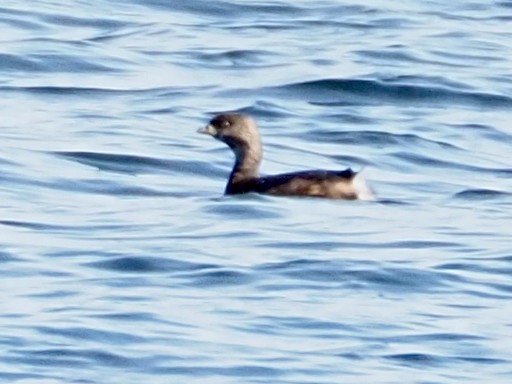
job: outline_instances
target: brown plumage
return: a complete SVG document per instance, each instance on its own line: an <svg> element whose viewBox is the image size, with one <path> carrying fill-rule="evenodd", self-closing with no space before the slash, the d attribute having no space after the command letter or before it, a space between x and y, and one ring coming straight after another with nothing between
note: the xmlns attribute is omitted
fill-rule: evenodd
<svg viewBox="0 0 512 384"><path fill-rule="evenodd" d="M310 196L339 199L372 199L372 193L361 176L349 168L341 171L313 170L259 177L259 168L262 158L262 149L260 137L255 121L248 115L237 113L224 113L213 118L206 127L202 128L198 132L208 134L225 143L231 148L235 155L235 163L225 189L225 194L239 194L253 192L275 195L292 196Z"/></svg>

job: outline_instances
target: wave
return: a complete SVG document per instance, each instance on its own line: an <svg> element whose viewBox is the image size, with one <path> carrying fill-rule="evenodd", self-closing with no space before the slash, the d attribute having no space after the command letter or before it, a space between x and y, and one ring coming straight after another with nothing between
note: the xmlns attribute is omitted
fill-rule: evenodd
<svg viewBox="0 0 512 384"><path fill-rule="evenodd" d="M312 104L327 106L339 106L356 104L366 102L382 104L382 102L418 103L445 106L447 102L454 104L460 104L483 107L506 108L512 107L512 97L498 94L463 90L457 90L439 86L426 86L404 83L392 83L380 80L358 79L321 79L317 80L287 84L270 89L284 94L289 97L307 97Z"/></svg>

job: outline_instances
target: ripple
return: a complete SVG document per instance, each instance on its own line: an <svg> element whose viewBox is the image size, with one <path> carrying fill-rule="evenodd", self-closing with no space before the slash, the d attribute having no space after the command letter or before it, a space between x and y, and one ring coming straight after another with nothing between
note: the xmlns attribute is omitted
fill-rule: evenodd
<svg viewBox="0 0 512 384"><path fill-rule="evenodd" d="M280 217L280 213L270 208L266 208L255 203L267 197L255 194L247 194L249 195L236 196L232 198L222 198L218 203L210 205L204 207L204 212L205 212L221 216L227 218L231 218L244 220L265 219ZM225 200L236 200L236 202L229 202Z"/></svg>
<svg viewBox="0 0 512 384"><path fill-rule="evenodd" d="M128 367L133 366L134 362L132 359L125 358L118 354L99 350L88 350L86 349L74 350L70 348L63 348L61 349L50 349L26 351L21 359L23 363L38 366L48 366L48 362L51 361L51 367L64 367L75 366L84 368L89 362L93 362L97 365L113 366L120 367Z"/></svg>
<svg viewBox="0 0 512 384"><path fill-rule="evenodd" d="M107 339L112 343L118 345L129 344L135 342L142 342L144 338L130 333L108 330L109 331L104 331L97 328L81 327L62 327L58 328L45 326L38 326L35 330L45 335L56 337L62 337L80 340L94 340L99 341Z"/></svg>
<svg viewBox="0 0 512 384"><path fill-rule="evenodd" d="M331 131L316 129L318 130L310 131L306 134L316 141L329 142L333 142L365 146L375 146L379 147L386 146L397 146L401 148L408 147L432 148L436 149L440 148L459 149L452 144L446 142L427 139L415 134L398 134L386 132L362 130L356 131Z"/></svg>
<svg viewBox="0 0 512 384"><path fill-rule="evenodd" d="M481 107L508 108L512 107L512 98L507 96L497 94L477 92L459 91L441 87L428 87L411 84L403 84L389 83L377 80L355 79L321 79L317 80L288 84L273 89L279 92L283 92L288 96L299 95L308 97L312 103L324 106L341 106L352 105L363 102L381 103L385 101L389 102L426 103L430 105L442 105L447 102ZM341 100L340 97L344 95L351 97ZM355 95L360 99L354 99Z"/></svg>
<svg viewBox="0 0 512 384"><path fill-rule="evenodd" d="M113 18L96 18L83 17L71 16L67 14L40 14L39 17L47 23L57 25L60 29L64 26L70 26L75 28L80 27L93 27L109 29L117 29L125 26L127 24L125 22L117 20Z"/></svg>
<svg viewBox="0 0 512 384"><path fill-rule="evenodd" d="M183 366L175 365L171 367L164 367L155 369L155 373L162 375L183 375L201 377L219 376L232 377L237 377L240 379L249 377L256 378L260 377L267 379L282 376L286 374L283 370L260 365L249 365L221 367L217 366Z"/></svg>
<svg viewBox="0 0 512 384"><path fill-rule="evenodd" d="M192 275L183 276L189 281L188 284L196 287L205 288L220 286L246 285L252 282L253 278L248 274L244 272L231 269L221 269L212 271L196 273Z"/></svg>
<svg viewBox="0 0 512 384"><path fill-rule="evenodd" d="M86 266L94 268L124 272L140 272L163 273L173 273L187 271L193 271L216 268L218 267L212 264L208 264L188 262L180 260L159 257L143 256L124 256L122 257L111 257L110 259L106 260L85 263Z"/></svg>
<svg viewBox="0 0 512 384"><path fill-rule="evenodd" d="M397 361L407 365L415 365L417 364L423 366L433 366L440 365L448 363L446 356L441 356L423 353L403 353L401 354L397 354L384 356L384 358Z"/></svg>
<svg viewBox="0 0 512 384"><path fill-rule="evenodd" d="M78 73L82 72L87 73L119 73L123 71L119 66L100 64L89 59L81 58L73 55L57 54L31 54L26 60L30 60L30 64L27 66L31 66L33 71L42 72L65 72Z"/></svg>
<svg viewBox="0 0 512 384"><path fill-rule="evenodd" d="M166 161L150 157L134 155L77 151L75 152L54 152L55 155L87 165L92 166L104 171L109 171L133 174L154 173L171 172L178 169L182 170L186 169L190 170L195 167L191 166L189 161Z"/></svg>
<svg viewBox="0 0 512 384"><path fill-rule="evenodd" d="M455 361L473 363L486 365L491 364L503 364L508 362L502 359L466 356L455 356L437 355L425 353L403 353L401 354L396 354L384 356L387 359L398 361L404 364L414 366L414 365L425 366L452 365Z"/></svg>
<svg viewBox="0 0 512 384"><path fill-rule="evenodd" d="M99 97L112 96L122 94L126 94L124 90L103 88L87 87L76 87L54 86L0 86L0 90L6 92L24 92L36 95L63 96L80 96Z"/></svg>
<svg viewBox="0 0 512 384"><path fill-rule="evenodd" d="M18 55L8 54L4 54L0 54L0 70L4 71L15 72L21 71L22 72L38 72L42 70L41 63L36 62L27 58Z"/></svg>
<svg viewBox="0 0 512 384"><path fill-rule="evenodd" d="M506 197L510 197L512 194L508 192L499 191L490 189L467 189L457 193L452 197L460 199L471 201L478 201L483 200L498 199Z"/></svg>
<svg viewBox="0 0 512 384"><path fill-rule="evenodd" d="M285 263L273 264L267 264L258 268L267 272L289 278L307 281L319 282L326 286L349 286L381 291L384 290L392 292L405 290L409 292L441 292L449 290L453 282L459 280L454 274L446 273L440 273L431 270L421 269L377 266L373 268L352 266L343 262L333 261L293 260Z"/></svg>
<svg viewBox="0 0 512 384"><path fill-rule="evenodd" d="M5 251L0 251L0 263L7 263L17 261L21 260L17 256L9 252ZM1 225L1 221L0 223Z"/></svg>
<svg viewBox="0 0 512 384"><path fill-rule="evenodd" d="M499 176L512 177L512 169L500 168L487 168L465 163L445 160L425 154L399 151L392 155L397 158L413 164L444 169L456 169L475 173L473 172L490 173Z"/></svg>
<svg viewBox="0 0 512 384"><path fill-rule="evenodd" d="M277 66L283 66L285 64L269 63L270 58L279 57L276 54L269 51L261 50L241 50L227 50L218 52L204 53L198 53L194 51L188 52L183 52L177 55L182 56L186 59L182 61L182 65L202 68L206 67L211 68L229 68L246 69L262 67L269 68Z"/></svg>
<svg viewBox="0 0 512 384"><path fill-rule="evenodd" d="M51 188L84 193L101 194L116 196L128 196L151 197L184 197L190 195L187 193L162 191L152 188L127 185L126 184L102 179L83 180L79 180L61 179L63 180L58 180L51 184Z"/></svg>
<svg viewBox="0 0 512 384"><path fill-rule="evenodd" d="M238 19L256 14L259 15L266 15L271 16L284 14L285 15L295 14L303 8L284 3L252 4L242 4L219 0L214 3L208 2L193 3L181 0L173 2L172 5L162 0L149 0L143 4L147 6L187 13L214 16L225 16L226 12L234 12L240 16Z"/></svg>
<svg viewBox="0 0 512 384"><path fill-rule="evenodd" d="M78 233L86 233L92 231L110 231L112 232L134 230L143 226L137 225L129 225L107 224L78 225L76 224L66 225L55 223L30 221L14 220L0 220L0 224L17 228L21 228L44 232L65 233L69 233L73 232ZM51 256L64 256L66 257L73 256L80 253L79 251L74 253L69 251L61 252L51 252Z"/></svg>

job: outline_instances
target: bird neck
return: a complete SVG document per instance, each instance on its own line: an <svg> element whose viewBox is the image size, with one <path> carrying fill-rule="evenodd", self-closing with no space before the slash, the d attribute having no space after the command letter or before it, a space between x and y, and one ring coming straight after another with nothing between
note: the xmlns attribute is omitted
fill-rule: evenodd
<svg viewBox="0 0 512 384"><path fill-rule="evenodd" d="M262 153L261 144L259 140L250 143L243 142L232 142L228 144L235 154L235 163L229 178L228 185L235 184L259 177L259 168L262 157Z"/></svg>

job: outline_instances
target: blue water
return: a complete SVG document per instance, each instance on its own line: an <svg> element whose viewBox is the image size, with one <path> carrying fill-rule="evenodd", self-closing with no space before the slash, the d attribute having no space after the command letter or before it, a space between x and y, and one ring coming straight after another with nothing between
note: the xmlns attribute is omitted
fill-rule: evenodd
<svg viewBox="0 0 512 384"><path fill-rule="evenodd" d="M183 1L143 0L118 1L6 0L0 6L0 298L0 383L318 383L511 383L512 368L512 1L373 1L371 6L348 0ZM379 199L373 203L259 196L223 197L222 192L233 160L228 148L196 132L216 111L235 110L251 113L260 124L265 149L264 174L312 168L363 169Z"/></svg>

